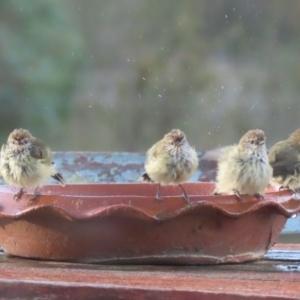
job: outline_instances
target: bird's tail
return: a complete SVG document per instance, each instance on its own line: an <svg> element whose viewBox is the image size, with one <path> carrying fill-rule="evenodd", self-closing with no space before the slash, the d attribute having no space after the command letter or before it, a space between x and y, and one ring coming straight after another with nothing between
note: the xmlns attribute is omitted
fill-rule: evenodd
<svg viewBox="0 0 300 300"><path fill-rule="evenodd" d="M65 182L63 177L60 173L56 173L56 174L50 176L53 178L58 181L61 185L61 186L65 186Z"/></svg>
<svg viewBox="0 0 300 300"><path fill-rule="evenodd" d="M152 180L147 173L145 173L140 177L139 176L138 181L150 182L154 182Z"/></svg>

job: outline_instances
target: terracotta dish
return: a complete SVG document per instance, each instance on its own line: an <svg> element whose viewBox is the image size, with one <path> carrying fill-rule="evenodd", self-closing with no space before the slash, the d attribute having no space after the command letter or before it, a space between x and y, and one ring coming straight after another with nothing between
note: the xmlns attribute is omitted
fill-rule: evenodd
<svg viewBox="0 0 300 300"><path fill-rule="evenodd" d="M232 263L259 260L275 242L287 219L300 211L300 201L293 197L291 191L268 192L263 200L259 200L254 197L245 196L243 201L238 201L234 195L210 196L214 188L214 183L189 183L183 185L190 198L190 203L185 203L178 186L166 186L161 188L161 194L165 197L161 203L155 197L157 185L140 183L102 183L100 184L70 184L65 187L50 185L44 187L40 196L34 201L29 201L30 193L26 194L18 201L13 200L15 189L5 185L0 186L0 244L6 253L17 256L50 260L128 264L203 264Z"/></svg>

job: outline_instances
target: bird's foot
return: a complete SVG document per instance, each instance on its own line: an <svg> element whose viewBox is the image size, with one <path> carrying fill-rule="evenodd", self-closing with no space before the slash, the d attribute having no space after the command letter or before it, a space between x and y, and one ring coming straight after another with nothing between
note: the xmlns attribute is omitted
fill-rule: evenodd
<svg viewBox="0 0 300 300"><path fill-rule="evenodd" d="M186 203L189 203L189 197L186 192L183 192L183 197Z"/></svg>
<svg viewBox="0 0 300 300"><path fill-rule="evenodd" d="M283 185L279 187L279 191L285 190L290 188L287 186L283 186Z"/></svg>
<svg viewBox="0 0 300 300"><path fill-rule="evenodd" d="M156 195L156 199L161 202L162 200L163 202L163 198L159 192L157 192Z"/></svg>
<svg viewBox="0 0 300 300"><path fill-rule="evenodd" d="M235 194L239 201L244 201L244 200L241 195L239 191L235 189L233 189L234 194Z"/></svg>
<svg viewBox="0 0 300 300"><path fill-rule="evenodd" d="M263 195L259 193L255 193L254 196L259 200L264 200L264 196Z"/></svg>
<svg viewBox="0 0 300 300"><path fill-rule="evenodd" d="M40 195L41 195L41 194L38 189L40 187L37 187L34 192L34 193L29 199L29 201L33 201L37 199L36 198Z"/></svg>
<svg viewBox="0 0 300 300"><path fill-rule="evenodd" d="M21 188L18 193L15 194L13 199L16 201L20 199L24 193L27 193L22 189L24 188Z"/></svg>
<svg viewBox="0 0 300 300"><path fill-rule="evenodd" d="M159 182L156 194L156 199L160 202L162 202L163 198L160 192L160 184Z"/></svg>
<svg viewBox="0 0 300 300"><path fill-rule="evenodd" d="M179 185L182 190L183 194L183 198L184 198L186 203L189 203L189 197L185 190L180 183Z"/></svg>
<svg viewBox="0 0 300 300"><path fill-rule="evenodd" d="M297 188L293 190L295 194L296 193L300 193L300 188Z"/></svg>
<svg viewBox="0 0 300 300"><path fill-rule="evenodd" d="M280 186L279 189L280 190L278 191L287 190L293 193L294 194L298 192L299 192L300 189L293 189L288 186Z"/></svg>
<svg viewBox="0 0 300 300"><path fill-rule="evenodd" d="M210 195L212 196L217 195L222 195L222 193L218 192L216 188Z"/></svg>

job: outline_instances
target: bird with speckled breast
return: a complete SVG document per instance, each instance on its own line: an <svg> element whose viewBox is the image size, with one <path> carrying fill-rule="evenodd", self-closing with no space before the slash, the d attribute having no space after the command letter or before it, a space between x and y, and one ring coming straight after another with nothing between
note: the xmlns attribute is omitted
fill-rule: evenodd
<svg viewBox="0 0 300 300"><path fill-rule="evenodd" d="M264 192L271 179L272 173L272 169L268 161L267 149L265 143L266 139L263 131L259 129L250 130L242 137L237 145L230 146L225 148L218 161L217 181L215 190L212 194L233 193L237 195L238 199L242 200L242 194L254 195L261 199L263 199Z"/></svg>
<svg viewBox="0 0 300 300"><path fill-rule="evenodd" d="M185 201L188 202L189 198L185 190L181 184L189 180L193 176L197 169L198 165L198 158L195 149L191 147L186 138L186 135L179 129L173 129L168 133L159 141L152 146L146 153L147 159L146 158L145 169L146 173L141 176L139 180L141 181L154 182L158 182L156 197L159 201L163 199L160 192L160 185L177 184L182 190Z"/></svg>
<svg viewBox="0 0 300 300"><path fill-rule="evenodd" d="M33 195L29 200L33 200L38 196L39 192L38 189L47 179L51 177L57 180L63 187L65 184L64 180L61 174L56 171L54 162L52 160L52 154L50 148L45 145L42 140L33 137L28 130L20 128L11 132L8 138L7 143L2 145L1 154L0 170L2 178L10 185L20 187L20 191L13 196L15 200L20 199L25 192L23 188L34 188L35 190Z"/></svg>

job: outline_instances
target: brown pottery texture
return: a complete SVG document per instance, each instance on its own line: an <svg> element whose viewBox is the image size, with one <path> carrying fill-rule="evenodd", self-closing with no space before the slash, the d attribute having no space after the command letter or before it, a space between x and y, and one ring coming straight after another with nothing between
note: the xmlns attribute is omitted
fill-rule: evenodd
<svg viewBox="0 0 300 300"><path fill-rule="evenodd" d="M125 264L202 264L235 263L260 259L275 242L287 219L300 210L300 202L288 191L267 191L264 201L245 195L243 201L239 201L234 195L209 196L214 189L214 183L197 183L182 184L190 197L190 203L185 203L179 186L161 186L161 193L164 197L162 202L155 199L157 184L133 183L68 184L65 188L58 185L48 185L43 187L40 196L34 201L29 200L31 193L26 194L18 201L12 200L16 189L5 185L0 186L0 244L6 253L17 256L50 260Z"/></svg>

